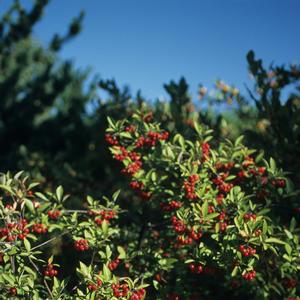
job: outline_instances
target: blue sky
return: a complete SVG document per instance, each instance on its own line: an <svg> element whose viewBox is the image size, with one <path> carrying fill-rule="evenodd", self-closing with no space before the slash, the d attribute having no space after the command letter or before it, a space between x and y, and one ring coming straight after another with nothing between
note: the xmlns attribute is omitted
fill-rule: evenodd
<svg viewBox="0 0 300 300"><path fill-rule="evenodd" d="M150 99L165 95L162 85L172 79L178 80L180 76L185 76L191 87L191 93L196 95L198 82L210 87L219 78L242 89L244 83L249 83L245 57L248 50L254 49L259 57L263 58L268 64L272 61L279 64L294 62L300 63L300 0L129 0L52 0L46 10L45 16L36 28L34 34L45 44L55 32L63 32L69 21L83 9L86 13L82 34L65 46L61 53L62 58L71 58L79 68L91 66L93 75L97 73L103 78L115 78L121 85L128 84L134 93L138 88L142 90L143 95ZM11 0L0 0L1 11L12 2ZM25 0L26 5L31 0Z"/></svg>

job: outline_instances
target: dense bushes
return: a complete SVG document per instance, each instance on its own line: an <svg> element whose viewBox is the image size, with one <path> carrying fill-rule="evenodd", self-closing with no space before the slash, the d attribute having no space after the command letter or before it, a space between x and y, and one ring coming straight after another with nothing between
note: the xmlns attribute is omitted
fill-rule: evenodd
<svg viewBox="0 0 300 300"><path fill-rule="evenodd" d="M84 210L69 210L64 206L70 195L65 195L61 186L56 189L55 193L49 193L44 194L36 190L37 183L31 182L19 172L13 178L8 174L1 175L0 222L0 294L1 299L60 299L96 299L114 299L114 297L126 299L142 299L145 294L144 285L140 285L140 280L133 281L125 275L130 267L123 247L117 245L117 239L120 235L120 231L115 223L120 210L115 201L118 193L114 194L112 201L105 197L101 201L88 197ZM75 270L67 271L63 269L73 268L71 264L60 264L59 261L64 262L65 257L59 257L72 254L72 252L78 252L79 263L75 266L79 280L75 280ZM69 238L69 244L60 246L63 238ZM61 275L68 273L71 277L65 278ZM119 276L115 276L114 271L117 267ZM58 253L58 257L51 254Z"/></svg>
<svg viewBox="0 0 300 300"><path fill-rule="evenodd" d="M1 178L1 263L0 287L3 297L34 299L144 299L145 295L149 299L214 299L225 295L231 299L239 298L252 299L277 299L296 297L299 268L299 233L295 218L288 221L280 217L280 209L285 200L293 195L290 182L278 168L272 158L268 163L261 154L244 146L240 137L233 143L229 141L218 143L211 138L212 131L194 122L194 133L192 139L186 139L182 135L164 130L145 113L137 113L129 120L115 122L110 119L106 137L115 159L123 164L122 173L129 177L128 183L135 193L131 199L137 203L132 208L142 212L142 221L119 227L118 220L124 213L115 202L118 193L113 195L113 202L104 197L102 202L89 196L80 210L69 209L65 204L68 198L59 186L54 193L37 191L37 183L27 183L28 179L19 173L13 177L3 174ZM67 267L65 254L71 255L78 260L73 262L80 279L75 278L74 270L64 271ZM49 248L54 244L56 249ZM130 211L132 215L138 212Z"/></svg>
<svg viewBox="0 0 300 300"><path fill-rule="evenodd" d="M115 158L123 163L122 173L129 176L130 186L143 200L143 221L139 239L139 248L151 258L150 262L144 262L145 273L151 272L161 279L153 281L159 293L154 298L166 299L168 294L181 299L195 298L216 299L225 294L231 299L237 296L252 299L267 299L291 295L296 292L295 287L297 280L297 262L299 258L298 232L295 228L295 219L290 220L288 228L285 221L280 218L280 210L286 199L293 196L288 179L276 167L275 160L265 161L262 154L243 146L239 137L234 143L228 141L217 143L212 139L211 131L194 122L195 131L192 140L185 139L181 134L170 134L147 119L143 113L135 114L129 121L116 122L110 121L107 138ZM290 286L287 282L294 282Z"/></svg>
<svg viewBox="0 0 300 300"><path fill-rule="evenodd" d="M58 50L80 31L82 14L72 22L65 36L55 35L46 48L31 38L32 28L39 19L48 1L38 1L27 11L18 1L2 18L0 25L0 140L1 190L0 203L0 294L2 298L31 299L144 299L269 299L296 298L299 293L299 237L300 205L297 190L299 186L299 66L272 66L268 68L249 51L247 58L254 84L245 96L235 87L218 80L215 91L209 91L200 84L198 100L193 100L185 78L163 85L170 99L148 103L139 93L131 95L128 87L120 88L114 80L102 80L97 84L95 79L87 90L85 82L89 72L76 71L71 62L58 59ZM101 194L112 195L113 200L96 200ZM104 100L96 92L97 86L108 94ZM61 183L71 196L65 196L62 187L54 188ZM117 203L115 191L121 189Z"/></svg>

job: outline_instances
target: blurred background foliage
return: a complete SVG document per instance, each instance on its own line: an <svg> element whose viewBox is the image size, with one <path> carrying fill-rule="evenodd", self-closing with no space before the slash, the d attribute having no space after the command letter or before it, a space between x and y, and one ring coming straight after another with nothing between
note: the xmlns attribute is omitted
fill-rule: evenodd
<svg viewBox="0 0 300 300"><path fill-rule="evenodd" d="M41 18L44 8L48 5L48 0L39 0L28 11L17 0L6 13L1 16L0 27L0 159L1 171L15 171L23 169L29 172L47 187L60 184L79 199L85 194L98 195L103 193L108 194L113 190L127 186L126 179L119 174L119 166L111 159L105 140L105 129L107 125L107 115L117 120L128 116L138 108L145 111L145 116L153 117L171 131L189 134L194 119L198 119L203 123L213 128L217 139L227 138L232 139L244 134L246 143L251 147L263 149L266 154L275 158L281 167L291 173L291 177L298 188L300 184L300 150L299 146L300 134L300 82L300 70L298 65L280 66L264 66L262 60L256 58L254 52L250 51L247 56L249 70L253 81L243 96L237 88L229 85L220 80L216 80L215 89L210 91L200 84L198 99L192 99L188 84L184 78L164 84L169 99L148 101L144 99L141 92L132 96L128 87L120 87L115 80L106 80L95 78L88 82L89 68L78 70L69 60L62 60L59 56L59 50L80 32L84 15L81 13L72 20L64 35L55 34L48 46L44 46L32 37L32 29ZM293 209L300 205L293 202Z"/></svg>

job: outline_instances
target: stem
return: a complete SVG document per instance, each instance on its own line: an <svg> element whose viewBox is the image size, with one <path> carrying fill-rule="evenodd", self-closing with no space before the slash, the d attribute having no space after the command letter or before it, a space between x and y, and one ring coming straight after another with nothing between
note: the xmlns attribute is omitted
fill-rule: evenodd
<svg viewBox="0 0 300 300"><path fill-rule="evenodd" d="M29 260L32 265L39 274L41 274L41 273L38 268L36 264L34 263L30 257L28 257Z"/></svg>
<svg viewBox="0 0 300 300"><path fill-rule="evenodd" d="M46 281L46 279L44 279L44 283L48 291L48 292L51 297L52 299L53 297L53 295Z"/></svg>
<svg viewBox="0 0 300 300"><path fill-rule="evenodd" d="M90 265L92 265L94 261L95 254L95 250L94 248L91 261Z"/></svg>
<svg viewBox="0 0 300 300"><path fill-rule="evenodd" d="M31 251L32 251L49 243L58 238L56 237L52 238L51 239L44 242L43 243L36 246L31 249Z"/></svg>
<svg viewBox="0 0 300 300"><path fill-rule="evenodd" d="M15 256L14 255L10 257L10 260L12 268L12 272L15 273Z"/></svg>

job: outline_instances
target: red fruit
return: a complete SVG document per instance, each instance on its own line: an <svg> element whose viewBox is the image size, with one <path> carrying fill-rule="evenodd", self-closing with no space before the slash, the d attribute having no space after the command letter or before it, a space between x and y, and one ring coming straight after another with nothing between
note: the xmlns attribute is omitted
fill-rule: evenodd
<svg viewBox="0 0 300 300"><path fill-rule="evenodd" d="M46 270L44 271L44 275L46 276L53 277L57 276L58 272L58 271L54 269L54 265L52 264L48 264Z"/></svg>
<svg viewBox="0 0 300 300"><path fill-rule="evenodd" d="M93 284L89 284L88 287L89 290L92 291L96 291L97 289L97 285Z"/></svg>
<svg viewBox="0 0 300 300"><path fill-rule="evenodd" d="M47 232L47 228L44 224L40 223L35 223L37 224L33 224L32 228L32 232L38 233L39 234L43 234Z"/></svg>
<svg viewBox="0 0 300 300"><path fill-rule="evenodd" d="M160 274L156 274L154 277L156 281L161 282L162 280L162 278Z"/></svg>
<svg viewBox="0 0 300 300"><path fill-rule="evenodd" d="M190 263L189 266L189 267L192 273L193 272L194 272L196 268L195 264L194 263Z"/></svg>
<svg viewBox="0 0 300 300"><path fill-rule="evenodd" d="M110 144L111 145L118 145L118 143L117 139L110 134L106 134L105 137L106 142Z"/></svg>
<svg viewBox="0 0 300 300"><path fill-rule="evenodd" d="M296 279L288 278L284 278L283 281L283 285L287 288L295 288L297 285L297 281Z"/></svg>
<svg viewBox="0 0 300 300"><path fill-rule="evenodd" d="M220 230L222 232L226 231L228 224L225 222L219 222Z"/></svg>
<svg viewBox="0 0 300 300"><path fill-rule="evenodd" d="M62 213L58 210L51 210L53 211L48 211L48 213L47 213L50 219L56 220L60 215Z"/></svg>
<svg viewBox="0 0 300 300"><path fill-rule="evenodd" d="M9 289L11 295L13 295L13 296L17 294L17 289L14 287L13 287Z"/></svg>
<svg viewBox="0 0 300 300"><path fill-rule="evenodd" d="M202 160L203 162L207 160L208 158L209 160L210 154L210 145L206 142L204 142L201 147L202 149Z"/></svg>
<svg viewBox="0 0 300 300"><path fill-rule="evenodd" d="M77 251L85 251L89 249L88 241L84 239L80 239L80 240L75 241L74 246Z"/></svg>
<svg viewBox="0 0 300 300"><path fill-rule="evenodd" d="M249 281L253 280L256 276L256 271L254 270L251 271L246 273L241 276L246 280Z"/></svg>
<svg viewBox="0 0 300 300"><path fill-rule="evenodd" d="M98 287L102 286L103 282L99 279L97 279L97 285Z"/></svg>
<svg viewBox="0 0 300 300"><path fill-rule="evenodd" d="M132 125L125 127L125 131L128 132L133 133L136 129L136 127Z"/></svg>

